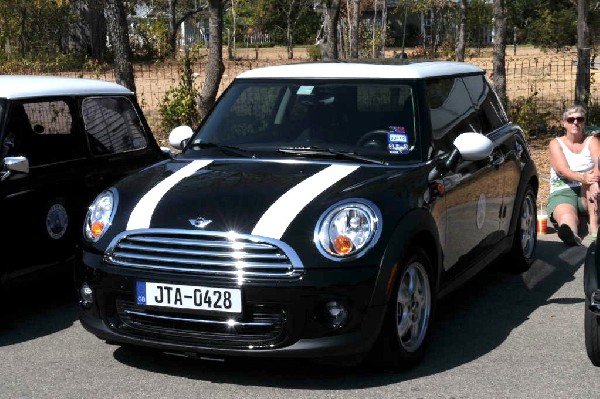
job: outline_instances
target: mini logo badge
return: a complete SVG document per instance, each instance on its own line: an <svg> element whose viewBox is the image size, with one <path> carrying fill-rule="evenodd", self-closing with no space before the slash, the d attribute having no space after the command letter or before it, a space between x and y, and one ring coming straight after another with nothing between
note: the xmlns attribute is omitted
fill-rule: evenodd
<svg viewBox="0 0 600 399"><path fill-rule="evenodd" d="M213 221L200 217L198 217L194 219L189 219L190 224L195 227L198 228L204 228Z"/></svg>

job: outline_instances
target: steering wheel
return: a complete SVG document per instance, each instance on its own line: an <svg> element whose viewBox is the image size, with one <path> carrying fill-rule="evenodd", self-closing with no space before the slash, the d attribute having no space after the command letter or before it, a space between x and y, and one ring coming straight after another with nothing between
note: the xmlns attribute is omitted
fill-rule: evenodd
<svg viewBox="0 0 600 399"><path fill-rule="evenodd" d="M388 146L386 146L389 130L383 129L375 129L364 134L357 140L356 146L365 147L384 148Z"/></svg>

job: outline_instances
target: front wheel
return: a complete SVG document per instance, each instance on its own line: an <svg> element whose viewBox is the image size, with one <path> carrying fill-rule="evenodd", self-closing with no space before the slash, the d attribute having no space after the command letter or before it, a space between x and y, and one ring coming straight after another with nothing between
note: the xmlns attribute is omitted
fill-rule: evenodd
<svg viewBox="0 0 600 399"><path fill-rule="evenodd" d="M523 198L520 205L516 229L514 235L513 243L510 255L511 260L508 264L511 272L520 273L527 271L530 267L534 260L534 254L537 241L537 237L536 226L537 222L536 199L536 195L532 187L528 185L525 190Z"/></svg>
<svg viewBox="0 0 600 399"><path fill-rule="evenodd" d="M393 294L389 301L384 322L380 336L370 356L370 362L376 366L380 366L387 369L404 370L414 367L421 362L430 333L430 326L433 319L433 313L435 300L432 289L432 267L428 257L422 249L417 248L402 263L400 271L397 277Z"/></svg>
<svg viewBox="0 0 600 399"><path fill-rule="evenodd" d="M586 297L585 304L584 328L585 334L585 344L588 357L594 366L600 367L600 323L599 316L589 309L590 299Z"/></svg>

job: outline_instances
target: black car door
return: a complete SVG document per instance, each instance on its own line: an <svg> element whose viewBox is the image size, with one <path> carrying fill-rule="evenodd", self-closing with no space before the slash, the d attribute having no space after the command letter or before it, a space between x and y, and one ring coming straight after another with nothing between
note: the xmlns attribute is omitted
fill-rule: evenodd
<svg viewBox="0 0 600 399"><path fill-rule="evenodd" d="M503 177L496 164L502 158L477 161L467 161L460 159L457 165L442 178L446 208L443 229L440 233L444 247L444 261L445 277L451 279L467 271L495 243L500 239L499 230L503 196ZM457 136L466 132L483 132L477 110L470 97L463 80L459 77L433 80L427 83L427 93L432 129L434 150L437 157L443 157L453 150L453 143ZM498 157L498 152L494 151L495 156Z"/></svg>
<svg viewBox="0 0 600 399"><path fill-rule="evenodd" d="M27 173L8 172L0 184L0 197L2 213L3 246L6 245L2 257L2 273L9 278L20 276L68 259L73 255L73 249L80 218L75 212L82 187L82 165L85 161L84 143L74 130L76 108L73 101L63 98L47 98L34 101L14 101L9 104L3 144L8 158L20 156L26 158L29 167Z"/></svg>

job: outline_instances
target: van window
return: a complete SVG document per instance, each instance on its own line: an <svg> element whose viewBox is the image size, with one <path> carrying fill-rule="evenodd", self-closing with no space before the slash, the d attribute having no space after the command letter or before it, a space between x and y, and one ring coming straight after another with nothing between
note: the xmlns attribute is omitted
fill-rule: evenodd
<svg viewBox="0 0 600 399"><path fill-rule="evenodd" d="M72 113L72 108L64 99L29 102L14 102L9 109L7 128L7 139L12 147L9 151L9 155L21 155L27 157L31 166L35 166L49 164L76 159L84 156L84 149L81 139L77 136L73 127L74 121Z"/></svg>
<svg viewBox="0 0 600 399"><path fill-rule="evenodd" d="M126 97L91 97L84 99L82 106L82 112L88 141L92 154L97 155L120 153L145 148L147 144L146 136L143 127L132 103Z"/></svg>

